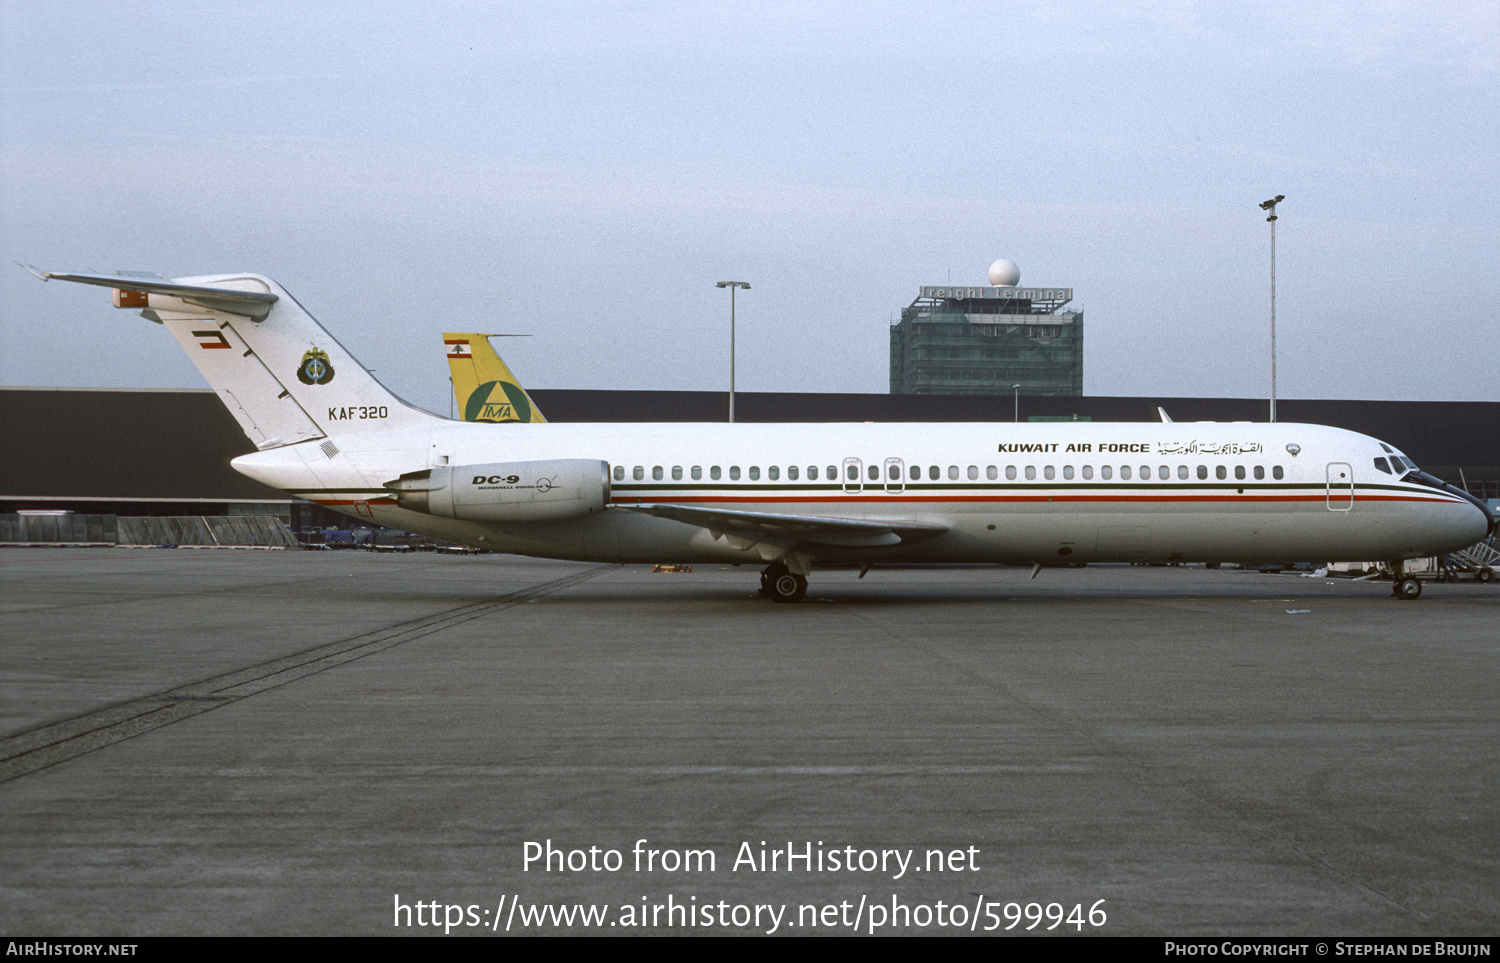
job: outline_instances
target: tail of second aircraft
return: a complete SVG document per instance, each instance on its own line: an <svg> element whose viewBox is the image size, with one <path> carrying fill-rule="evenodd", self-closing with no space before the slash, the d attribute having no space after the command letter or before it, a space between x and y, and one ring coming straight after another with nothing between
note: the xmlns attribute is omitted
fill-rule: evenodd
<svg viewBox="0 0 1500 963"><path fill-rule="evenodd" d="M443 338L450 369L458 413L464 421L483 422L542 423L546 421L514 375L489 343L488 338L497 336L478 333L444 333Z"/></svg>
<svg viewBox="0 0 1500 963"><path fill-rule="evenodd" d="M262 450L329 436L425 426L443 419L406 403L385 388L278 283L258 275L220 275L171 280L155 277L33 272L45 280L65 280L114 288L114 306L139 309L142 316L162 324L173 334L250 438Z"/></svg>

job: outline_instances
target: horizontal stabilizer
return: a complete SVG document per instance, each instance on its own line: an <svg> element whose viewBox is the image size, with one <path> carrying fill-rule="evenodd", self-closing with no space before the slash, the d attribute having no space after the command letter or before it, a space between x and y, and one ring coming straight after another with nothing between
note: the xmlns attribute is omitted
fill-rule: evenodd
<svg viewBox="0 0 1500 963"><path fill-rule="evenodd" d="M174 297L186 302L215 310L257 319L265 317L279 296L268 291L248 291L229 288L187 284L169 280L133 276L31 271L42 280L61 280L113 288L118 290Z"/></svg>
<svg viewBox="0 0 1500 963"><path fill-rule="evenodd" d="M614 507L670 519L705 528L715 536L730 535L755 537L769 541L862 547L885 547L925 540L949 531L943 524L884 519L868 520L806 515L787 515L668 504L618 505Z"/></svg>

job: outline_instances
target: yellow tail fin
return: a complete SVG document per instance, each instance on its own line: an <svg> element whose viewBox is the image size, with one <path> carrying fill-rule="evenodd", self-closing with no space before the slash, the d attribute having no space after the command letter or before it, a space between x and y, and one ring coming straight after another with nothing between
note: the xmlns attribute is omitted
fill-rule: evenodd
<svg viewBox="0 0 1500 963"><path fill-rule="evenodd" d="M445 333L443 337L459 416L463 421L480 422L542 423L546 421L512 373L486 339L493 336L479 333Z"/></svg>

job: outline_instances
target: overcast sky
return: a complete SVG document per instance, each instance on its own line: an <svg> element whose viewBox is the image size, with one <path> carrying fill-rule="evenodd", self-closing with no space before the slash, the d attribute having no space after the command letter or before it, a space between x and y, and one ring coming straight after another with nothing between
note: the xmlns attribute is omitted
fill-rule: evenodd
<svg viewBox="0 0 1500 963"><path fill-rule="evenodd" d="M497 344L528 387L721 389L727 384L728 298L716 280L749 280L739 299L739 387L745 391L887 391L889 323L925 284L980 284L995 257L1013 258L1025 284L1071 286L1085 317L1085 394L1264 397L1268 375L1269 228L1257 203L1285 193L1278 223L1278 335L1281 397L1500 401L1500 3L1482 2L1045 3L425 3L420 5L0 2L0 255L0 384L201 388L203 381L163 329L109 305L107 290L35 281L10 261L51 269L150 270L172 277L250 270L276 278L388 385L415 404L448 411L443 330L532 333Z"/></svg>

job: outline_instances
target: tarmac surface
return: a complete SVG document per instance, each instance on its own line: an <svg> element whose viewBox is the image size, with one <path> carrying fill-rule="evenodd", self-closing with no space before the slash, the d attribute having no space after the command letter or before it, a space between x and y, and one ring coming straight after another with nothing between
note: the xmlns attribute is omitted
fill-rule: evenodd
<svg viewBox="0 0 1500 963"><path fill-rule="evenodd" d="M785 606L754 598L754 569L702 565L690 573L489 556L377 555L358 552L0 549L0 935L441 934L458 917L451 933L819 933L880 932L1022 932L1035 916L1055 935L1494 936L1500 924L1500 587L1428 584L1417 602L1392 600L1388 584L1185 567L1054 569L972 567L815 571L807 601ZM597 923L545 915L579 905L600 908ZM524 863L549 840L564 856Z"/></svg>

